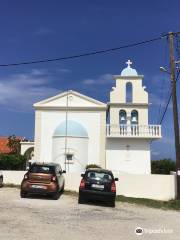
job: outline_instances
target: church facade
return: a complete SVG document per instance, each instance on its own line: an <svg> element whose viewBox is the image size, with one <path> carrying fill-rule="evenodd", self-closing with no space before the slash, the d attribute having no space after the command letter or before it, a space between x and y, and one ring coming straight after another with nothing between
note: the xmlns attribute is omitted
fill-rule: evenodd
<svg viewBox="0 0 180 240"><path fill-rule="evenodd" d="M82 172L88 164L96 164L102 167L117 171L136 174L151 174L150 153L150 141L161 138L161 125L150 125L148 119L148 93L142 83L143 75L138 75L135 69L131 68L131 62L127 61L127 66L119 75L113 76L115 81L115 85L110 93L110 101L107 103L103 103L94 99L72 90L68 91L34 104L35 112L35 126L34 159L39 162L55 162L60 163L63 169L70 172Z"/></svg>

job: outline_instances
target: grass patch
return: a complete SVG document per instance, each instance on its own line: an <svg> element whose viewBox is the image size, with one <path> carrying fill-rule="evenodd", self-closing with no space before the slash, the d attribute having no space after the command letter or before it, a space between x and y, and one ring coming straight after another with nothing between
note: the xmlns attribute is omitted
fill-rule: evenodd
<svg viewBox="0 0 180 240"><path fill-rule="evenodd" d="M125 202L133 204L143 205L149 207L163 209L168 210L180 210L180 200L161 201L149 199L141 198L137 198L127 197L120 195L116 197L116 201Z"/></svg>

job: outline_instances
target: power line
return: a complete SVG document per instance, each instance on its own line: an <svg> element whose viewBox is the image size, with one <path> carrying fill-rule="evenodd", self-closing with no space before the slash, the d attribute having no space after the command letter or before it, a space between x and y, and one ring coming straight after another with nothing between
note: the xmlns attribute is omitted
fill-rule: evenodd
<svg viewBox="0 0 180 240"><path fill-rule="evenodd" d="M165 85L163 81L161 81L160 85L161 83L160 90L161 88L160 96L160 100L161 100L159 104L158 111L157 121L158 123L161 117L161 115L163 111L163 103L165 99L165 90L164 92L165 88ZM167 52L167 46L165 43L164 48L165 46L164 50L162 58L163 56L163 63L164 61L163 66L167 65L166 64L165 60L166 62ZM168 94L169 96L169 92L168 90Z"/></svg>
<svg viewBox="0 0 180 240"><path fill-rule="evenodd" d="M172 95L172 92L171 92L168 99L164 112L159 123L160 125L162 123L168 108ZM178 79L180 72L180 71L178 71L176 79L176 82L178 82L179 78Z"/></svg>
<svg viewBox="0 0 180 240"><path fill-rule="evenodd" d="M179 35L176 35L176 51L179 58L180 58L180 40Z"/></svg>
<svg viewBox="0 0 180 240"><path fill-rule="evenodd" d="M68 56L56 58L41 59L41 60L28 61L13 63L4 64L0 64L0 67L6 67L15 66L26 65L42 63L51 62L66 60L72 59L89 56L100 54L109 53L107 52L119 51L117 50L133 47L138 46L149 43L160 40L168 35L166 34L163 35L159 37L147 40L146 40L139 42L126 45L125 45L118 47L106 49L95 51L85 53L81 54Z"/></svg>
<svg viewBox="0 0 180 240"><path fill-rule="evenodd" d="M161 122L162 123L168 108L172 95L172 93L171 93L168 99L164 112L159 123L161 126Z"/></svg>

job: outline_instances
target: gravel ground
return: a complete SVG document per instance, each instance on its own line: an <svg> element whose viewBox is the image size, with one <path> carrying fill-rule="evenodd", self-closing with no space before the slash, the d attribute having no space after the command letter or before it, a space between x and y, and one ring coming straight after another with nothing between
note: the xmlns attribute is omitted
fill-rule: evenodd
<svg viewBox="0 0 180 240"><path fill-rule="evenodd" d="M62 195L59 200L52 200L44 197L40 198L36 197L24 199L19 198L19 190L14 188L0 188L0 240L24 240L28 239L35 240L43 239L54 240L79 240L83 239L90 240L90 239L97 240L112 240L121 239L125 240L144 239L152 239L173 240L180 239L180 226L179 222L180 218L180 212L155 209L126 203L117 202L116 208L112 208L98 205L89 204L78 205L77 201L77 197L68 195ZM136 235L135 232L136 227L141 227L144 229L144 233L140 236Z"/></svg>

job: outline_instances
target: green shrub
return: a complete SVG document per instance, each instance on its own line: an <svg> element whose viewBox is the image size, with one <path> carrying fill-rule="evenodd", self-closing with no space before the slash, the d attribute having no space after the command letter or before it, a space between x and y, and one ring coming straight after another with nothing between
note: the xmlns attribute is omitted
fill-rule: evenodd
<svg viewBox="0 0 180 240"><path fill-rule="evenodd" d="M160 160L155 160L151 162L151 170L152 174L170 174L170 171L175 171L176 168L175 163L175 162L170 159L164 159Z"/></svg>
<svg viewBox="0 0 180 240"><path fill-rule="evenodd" d="M91 168L102 168L98 165L94 164L90 164L86 166L86 169Z"/></svg>
<svg viewBox="0 0 180 240"><path fill-rule="evenodd" d="M0 169L3 170L24 170L25 168L26 158L24 156L17 154L0 154Z"/></svg>

